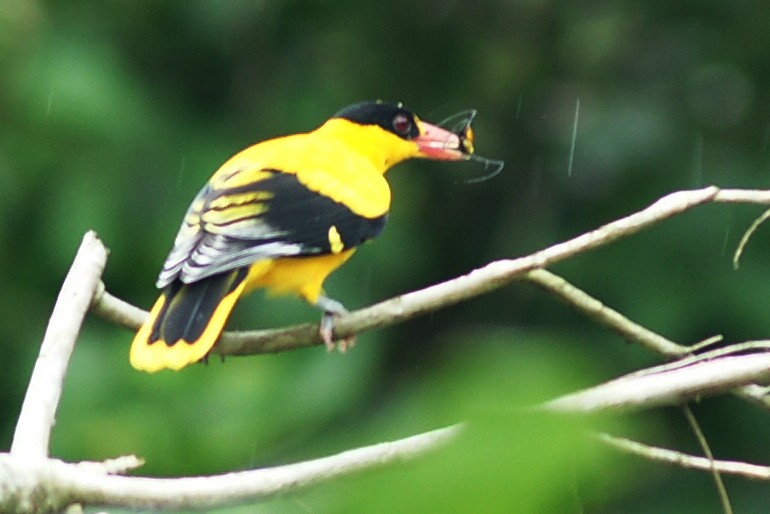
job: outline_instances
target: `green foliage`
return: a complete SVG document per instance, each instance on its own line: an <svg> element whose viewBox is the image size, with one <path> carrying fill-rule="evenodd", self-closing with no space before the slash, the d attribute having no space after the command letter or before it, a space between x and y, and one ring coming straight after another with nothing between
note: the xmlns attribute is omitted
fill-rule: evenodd
<svg viewBox="0 0 770 514"><path fill-rule="evenodd" d="M0 439L7 445L52 303L83 232L94 227L112 251L104 279L111 292L145 307L153 300L153 280L190 199L221 161L256 140L313 128L343 105L369 98L400 100L431 122L470 106L480 111L475 127L479 153L506 161L505 171L490 182L466 183L484 172L474 164L411 162L391 172L395 200L388 230L329 281L328 291L352 308L463 273L492 259L523 255L640 208L665 192L713 183L734 187L767 187L770 12L762 0L735 2L394 2L218 1L116 2L8 0L0 11L0 280L3 373L0 382ZM100 459L133 452L147 458L146 474L199 474L295 461L469 419L476 421L458 442L436 455L237 512L485 511L550 512L672 512L717 510L710 477L637 464L606 455L580 437L587 426L525 414L518 408L655 361L526 285L517 285L401 326L362 335L349 354L327 356L321 349L230 360L152 377L133 372L126 361L130 332L90 318L77 346L54 433L53 453L67 459ZM758 208L720 206L703 208L636 237L559 266L556 271L638 321L685 344L722 332L728 340L766 337L770 330L766 228L761 228L747 248L740 272L730 270L730 253ZM704 431L721 456L757 460L767 416L733 403L703 408ZM254 328L315 319L319 313L293 300L267 300L256 294L238 308L232 326ZM622 427L670 446L693 448L683 417L660 411ZM754 490L727 482L737 507L752 508ZM576 99L582 104L571 175L567 174Z"/></svg>

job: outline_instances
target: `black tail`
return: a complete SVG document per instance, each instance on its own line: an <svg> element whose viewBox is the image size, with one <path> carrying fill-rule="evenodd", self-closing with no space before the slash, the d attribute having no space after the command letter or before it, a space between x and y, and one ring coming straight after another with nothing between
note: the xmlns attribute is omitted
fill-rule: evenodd
<svg viewBox="0 0 770 514"><path fill-rule="evenodd" d="M178 369L203 358L211 349L217 341L232 310L245 285L244 280L248 273L248 268L241 268L236 270L211 276L192 284L183 284L176 280L165 289L153 307L150 317L138 332L132 345L130 358L132 366L138 369L151 372L165 368Z"/></svg>

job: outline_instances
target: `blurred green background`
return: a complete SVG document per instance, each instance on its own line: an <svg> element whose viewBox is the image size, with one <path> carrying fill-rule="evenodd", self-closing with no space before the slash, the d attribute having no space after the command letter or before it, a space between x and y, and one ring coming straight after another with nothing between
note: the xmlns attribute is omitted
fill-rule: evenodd
<svg viewBox="0 0 770 514"><path fill-rule="evenodd" d="M466 272L495 259L524 255L634 211L671 191L708 185L762 189L770 185L770 11L765 0L610 2L523 0L351 2L182 0L157 2L3 0L0 10L0 295L1 305L0 437L6 449L51 307L84 231L94 228L112 251L104 279L110 292L146 308L156 296L153 284L185 209L209 175L229 156L257 140L314 128L347 103L378 98L400 101L433 122L469 106L479 109L475 130L479 154L506 160L504 172L491 180L469 183L485 173L476 163L409 162L389 173L395 199L388 229L327 282L328 293L353 309ZM348 355L327 354L322 348L246 358L153 375L135 373L126 362L131 333L90 316L73 357L53 437L52 453L67 460L102 459L132 452L147 458L144 474L167 476L211 473L291 462L416 433L467 418L475 427L453 448L414 464L397 466L262 504L222 512L304 513L309 512L720 512L710 476L651 464L598 447L583 437L586 430L607 430L657 444L700 453L683 415L677 408L573 423L536 417L518 408L658 362L656 358L577 315L531 286L519 284L401 325L363 334ZM684 344L722 333L729 342L770 335L770 230L762 228L752 241L739 271L732 271L729 259L742 233L761 207L705 206L632 238L561 264L553 270L645 325ZM693 408L717 457L770 463L768 414L732 397L704 401ZM239 305L230 327L257 328L318 319L319 312L293 299L267 301L258 293ZM725 478L736 512L768 512L770 494L763 484ZM573 165L568 167L576 101L581 109Z"/></svg>

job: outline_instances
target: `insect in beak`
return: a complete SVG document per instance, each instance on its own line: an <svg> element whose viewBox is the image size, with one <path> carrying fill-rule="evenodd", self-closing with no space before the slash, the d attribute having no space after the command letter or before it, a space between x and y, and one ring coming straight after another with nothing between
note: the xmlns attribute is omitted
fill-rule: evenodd
<svg viewBox="0 0 770 514"><path fill-rule="evenodd" d="M459 140L459 149L464 155L466 159L470 159L475 151L473 143L474 137L471 125L477 114L477 110L473 109L469 109L455 114L445 119L437 125L447 128L451 132L458 136Z"/></svg>
<svg viewBox="0 0 770 514"><path fill-rule="evenodd" d="M504 166L504 161L500 160L486 158L475 154L474 141L474 134L471 125L477 114L477 109L470 109L455 114L443 120L438 126L447 128L452 133L456 135L459 140L459 150L464 159L484 163L484 171L492 170L480 177L466 180L465 183L475 183L484 181L492 178L501 172Z"/></svg>

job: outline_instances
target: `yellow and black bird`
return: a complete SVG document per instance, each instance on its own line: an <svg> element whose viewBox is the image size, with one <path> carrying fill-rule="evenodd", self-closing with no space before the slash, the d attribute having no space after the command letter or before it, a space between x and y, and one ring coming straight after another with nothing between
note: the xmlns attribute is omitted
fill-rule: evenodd
<svg viewBox="0 0 770 514"><path fill-rule="evenodd" d="M321 286L327 276L349 259L359 245L377 236L385 226L392 194L383 174L398 162L415 157L443 160L468 159L473 152L473 140L469 123L456 133L425 122L398 103L365 102L345 107L313 132L285 136L261 142L241 151L224 163L192 201L155 285L163 291L152 308L149 317L134 338L130 352L130 364L138 370L153 372L166 368L176 370L205 358L217 341L239 296L260 287L277 294L294 293L324 310L320 334L329 348L333 347L333 317L346 312L340 303L324 296Z"/></svg>

